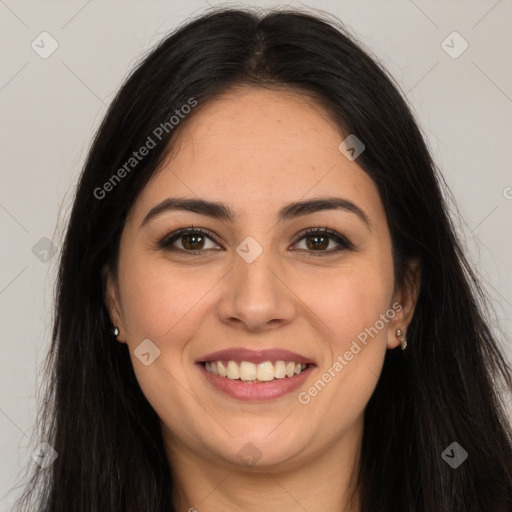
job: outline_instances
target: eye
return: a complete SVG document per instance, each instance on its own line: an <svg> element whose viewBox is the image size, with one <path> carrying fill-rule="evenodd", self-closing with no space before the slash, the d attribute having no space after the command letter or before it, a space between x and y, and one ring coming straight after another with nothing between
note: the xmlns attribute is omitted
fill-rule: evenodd
<svg viewBox="0 0 512 512"><path fill-rule="evenodd" d="M204 252L203 249L214 249L219 246L215 241L209 231L201 228L196 228L192 227L180 229L172 233L159 242L159 247L179 251L186 253L195 254L202 252ZM205 247L205 241L213 242L215 247ZM178 246L174 246L175 242L178 242Z"/></svg>
<svg viewBox="0 0 512 512"><path fill-rule="evenodd" d="M176 251L191 255L199 254L206 250L217 249L221 246L215 240L215 236L207 230L202 228L196 228L192 227L179 229L163 238L158 244L160 248ZM326 227L322 228L310 228L303 232L301 237L296 241L294 245L305 240L307 248L300 248L297 250L306 251L313 257L327 255L346 250L353 250L354 246L346 237L335 231ZM333 241L338 245L338 248L326 250ZM212 247L205 246L208 242L213 243Z"/></svg>
<svg viewBox="0 0 512 512"><path fill-rule="evenodd" d="M323 228L310 228L305 231L295 244L299 242L305 241L306 245L306 249L299 249L308 251L312 257L322 256L337 253L344 250L353 250L354 248L353 244L344 236L337 232L325 227ZM325 251L332 241L338 244L338 248Z"/></svg>

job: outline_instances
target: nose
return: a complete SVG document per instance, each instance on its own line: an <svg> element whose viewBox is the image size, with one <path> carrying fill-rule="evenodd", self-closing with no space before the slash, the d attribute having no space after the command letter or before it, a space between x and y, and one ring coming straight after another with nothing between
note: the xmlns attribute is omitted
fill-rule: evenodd
<svg viewBox="0 0 512 512"><path fill-rule="evenodd" d="M244 329L251 332L262 332L278 328L292 321L296 313L296 298L288 283L280 265L273 261L268 251L264 251L255 261L249 263L239 256L235 256L232 270L224 277L221 294L221 299L218 306L218 314L221 321L233 327Z"/></svg>

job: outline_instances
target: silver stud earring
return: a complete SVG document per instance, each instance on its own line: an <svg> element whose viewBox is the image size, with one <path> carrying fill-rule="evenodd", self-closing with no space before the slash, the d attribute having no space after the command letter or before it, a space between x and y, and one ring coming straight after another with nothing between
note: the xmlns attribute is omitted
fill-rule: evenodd
<svg viewBox="0 0 512 512"><path fill-rule="evenodd" d="M407 346L407 342L405 334L401 329L397 329L396 334L396 335L400 341L402 350L405 350Z"/></svg>
<svg viewBox="0 0 512 512"><path fill-rule="evenodd" d="M120 332L118 327L114 327L112 330L113 335L116 337L118 336Z"/></svg>

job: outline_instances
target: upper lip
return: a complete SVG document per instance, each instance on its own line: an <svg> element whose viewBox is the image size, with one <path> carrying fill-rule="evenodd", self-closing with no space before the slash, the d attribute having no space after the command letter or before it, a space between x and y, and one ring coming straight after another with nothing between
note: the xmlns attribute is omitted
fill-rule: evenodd
<svg viewBox="0 0 512 512"><path fill-rule="evenodd" d="M268 361L276 361L280 360L284 361L309 364L314 364L314 361L302 355L283 349L268 349L256 351L240 347L228 349L213 352L197 359L195 362L200 363L210 361L226 360L247 361L256 364Z"/></svg>

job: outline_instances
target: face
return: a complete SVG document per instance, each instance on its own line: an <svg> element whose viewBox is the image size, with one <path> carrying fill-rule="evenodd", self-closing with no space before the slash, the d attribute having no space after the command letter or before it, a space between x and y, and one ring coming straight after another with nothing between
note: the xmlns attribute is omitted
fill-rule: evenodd
<svg viewBox="0 0 512 512"><path fill-rule="evenodd" d="M140 194L129 215L121 239L117 276L108 277L107 301L113 323L120 328L119 341L128 344L134 370L142 391L160 418L167 446L179 446L205 459L226 465L242 466L251 458L262 467L290 467L302 465L361 431L363 411L377 383L386 351L399 345L396 329L406 330L413 308L407 290L395 289L390 235L383 206L374 182L356 163L346 158L338 148L344 137L322 108L294 92L236 88L204 106L189 120L173 153ZM168 198L212 201L222 208L172 208ZM200 363L213 360L224 360L228 376L214 375L212 368ZM338 200L338 205L314 203L308 208L288 205L326 198ZM177 232L192 227L189 233Z"/></svg>

